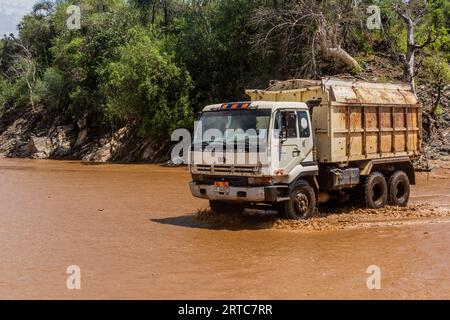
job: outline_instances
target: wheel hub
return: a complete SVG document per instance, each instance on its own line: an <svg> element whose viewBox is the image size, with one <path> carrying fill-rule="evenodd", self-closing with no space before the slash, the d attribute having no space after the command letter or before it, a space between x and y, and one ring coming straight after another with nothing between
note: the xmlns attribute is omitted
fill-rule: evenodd
<svg viewBox="0 0 450 320"><path fill-rule="evenodd" d="M306 195L302 193L298 193L295 199L296 208L298 212L302 214L306 212L308 210L309 202L307 195Z"/></svg>

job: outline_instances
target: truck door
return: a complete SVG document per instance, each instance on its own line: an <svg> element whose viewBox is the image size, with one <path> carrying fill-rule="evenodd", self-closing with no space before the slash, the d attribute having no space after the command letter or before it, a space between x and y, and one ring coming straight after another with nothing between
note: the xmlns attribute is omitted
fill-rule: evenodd
<svg viewBox="0 0 450 320"><path fill-rule="evenodd" d="M298 134L298 120L296 111L285 110L281 110L277 112L274 126L275 132L280 132L280 134L275 137L280 139L279 150L279 163L278 167L285 170L284 171L287 175L294 167L300 163L301 159L301 140Z"/></svg>
<svg viewBox="0 0 450 320"><path fill-rule="evenodd" d="M298 128L300 144L300 149L301 153L300 157L302 162L314 162L314 156L313 151L314 143L312 135L312 131L311 120L309 114L305 109L301 111L297 111Z"/></svg>

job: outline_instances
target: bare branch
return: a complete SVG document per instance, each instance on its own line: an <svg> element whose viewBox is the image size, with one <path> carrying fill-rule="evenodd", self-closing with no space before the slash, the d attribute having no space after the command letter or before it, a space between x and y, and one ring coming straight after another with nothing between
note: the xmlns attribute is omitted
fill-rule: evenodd
<svg viewBox="0 0 450 320"><path fill-rule="evenodd" d="M305 61L300 70L304 70L312 65L311 69L316 75L316 48L323 53L323 57L340 61L354 70L358 72L361 68L357 61L341 47L344 37L345 39L346 30L345 26L350 24L355 19L351 12L353 5L353 1L349 0L342 3L328 2L318 2L314 0L299 0L283 9L266 8L257 10L252 20L253 25L259 29L255 42L256 44L265 48L269 42L269 39L275 36L278 42L282 44L287 56L295 57L299 55L303 56ZM314 47L311 51L299 46L299 40L306 44L310 44ZM329 12L333 12L333 17L327 17L323 14ZM332 7L324 7L328 5Z"/></svg>

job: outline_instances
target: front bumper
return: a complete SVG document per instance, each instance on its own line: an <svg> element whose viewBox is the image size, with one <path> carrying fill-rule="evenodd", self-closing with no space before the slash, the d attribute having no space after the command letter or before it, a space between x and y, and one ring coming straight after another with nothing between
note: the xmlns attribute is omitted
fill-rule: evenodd
<svg viewBox="0 0 450 320"><path fill-rule="evenodd" d="M254 187L230 187L225 190L221 190L212 185L205 185L194 182L190 182L190 189L193 196L199 198L211 200L233 201L240 202L246 202L259 203L264 202L273 203L287 200L283 191L287 190L287 186L276 186Z"/></svg>

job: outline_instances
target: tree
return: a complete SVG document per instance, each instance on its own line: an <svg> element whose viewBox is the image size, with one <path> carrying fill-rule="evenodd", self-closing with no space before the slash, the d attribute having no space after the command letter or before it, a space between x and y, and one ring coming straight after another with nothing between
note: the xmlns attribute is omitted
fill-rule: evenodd
<svg viewBox="0 0 450 320"><path fill-rule="evenodd" d="M83 11L81 30L67 30L65 23L67 18L66 9L69 3L60 4L55 14L55 23L58 34L53 41L51 50L53 61L52 66L61 74L65 81L64 91L60 93L61 100L66 104L58 103L76 117L87 117L104 129L109 129L107 121L105 121L104 106L106 98L100 90L101 85L108 80L102 72L109 63L118 59L118 48L128 42L127 31L139 22L136 11L126 6L123 1L115 0L88 0L81 3Z"/></svg>
<svg viewBox="0 0 450 320"><path fill-rule="evenodd" d="M28 15L23 18L19 26L19 37L22 43L27 47L31 54L37 61L40 67L44 68L51 63L51 55L49 49L51 48L53 39L56 35L51 25L50 18L42 15L36 15Z"/></svg>
<svg viewBox="0 0 450 320"><path fill-rule="evenodd" d="M40 15L47 16L53 13L54 13L55 8L54 3L50 0L42 0L33 5L33 9L32 11L34 16Z"/></svg>
<svg viewBox="0 0 450 320"><path fill-rule="evenodd" d="M415 73L415 55L418 50L422 49L436 41L436 36L431 28L426 39L422 44L417 44L415 38L415 28L422 20L427 10L427 0L412 0L407 2L402 2L394 4L394 8L396 12L406 25L407 29L407 49L404 64L404 69L403 80L411 84L412 89L415 94L416 90L414 81Z"/></svg>
<svg viewBox="0 0 450 320"><path fill-rule="evenodd" d="M441 101L444 89L450 84L450 67L448 63L444 57L438 52L433 52L430 56L425 59L424 63L424 67L422 71L422 79L428 83L433 93L434 99L432 107L432 112L435 117L440 115L441 111L440 103Z"/></svg>
<svg viewBox="0 0 450 320"><path fill-rule="evenodd" d="M34 90L37 83L37 75L36 62L29 48L23 44L22 40L18 38L17 44L22 51L22 55L18 55L15 62L12 67L12 69L14 72L18 81L22 80L26 85L28 89L28 95L29 103L31 107L33 112L37 112L34 99L35 94Z"/></svg>
<svg viewBox="0 0 450 320"><path fill-rule="evenodd" d="M141 11L141 15L142 21L146 24L150 23L154 25L158 14L160 9L163 11L163 24L166 30L166 32L169 25L169 21L170 17L169 14L169 10L170 4L168 0L130 0L131 5Z"/></svg>
<svg viewBox="0 0 450 320"><path fill-rule="evenodd" d="M13 65L15 60L18 55L20 55L20 47L16 45L17 39L12 34L8 37L5 36L1 41L0 60L0 75L9 80L13 80L14 74L12 74L11 66Z"/></svg>
<svg viewBox="0 0 450 320"><path fill-rule="evenodd" d="M103 87L107 100L107 111L110 116L130 121L134 120L141 123L141 134L147 134L157 137L165 136L175 129L180 127L192 125L193 115L189 103L189 94L191 83L188 73L174 64L170 55L164 52L164 42L158 39L151 30L138 27L128 30L129 42L119 48L119 59L107 65L104 73L108 75L108 79Z"/></svg>
<svg viewBox="0 0 450 320"><path fill-rule="evenodd" d="M310 66L311 73L316 75L316 61L318 51L326 58L341 62L355 72L361 71L361 66L343 47L346 35L346 26L351 22L355 22L356 17L354 10L358 5L354 0L336 1L299 0L294 2L286 1L281 4L276 1L272 7L264 7L257 9L253 21L254 25L261 30L257 34L257 45L264 48L272 36L278 37L284 47L284 54L307 54L310 58L304 59L306 64Z"/></svg>

